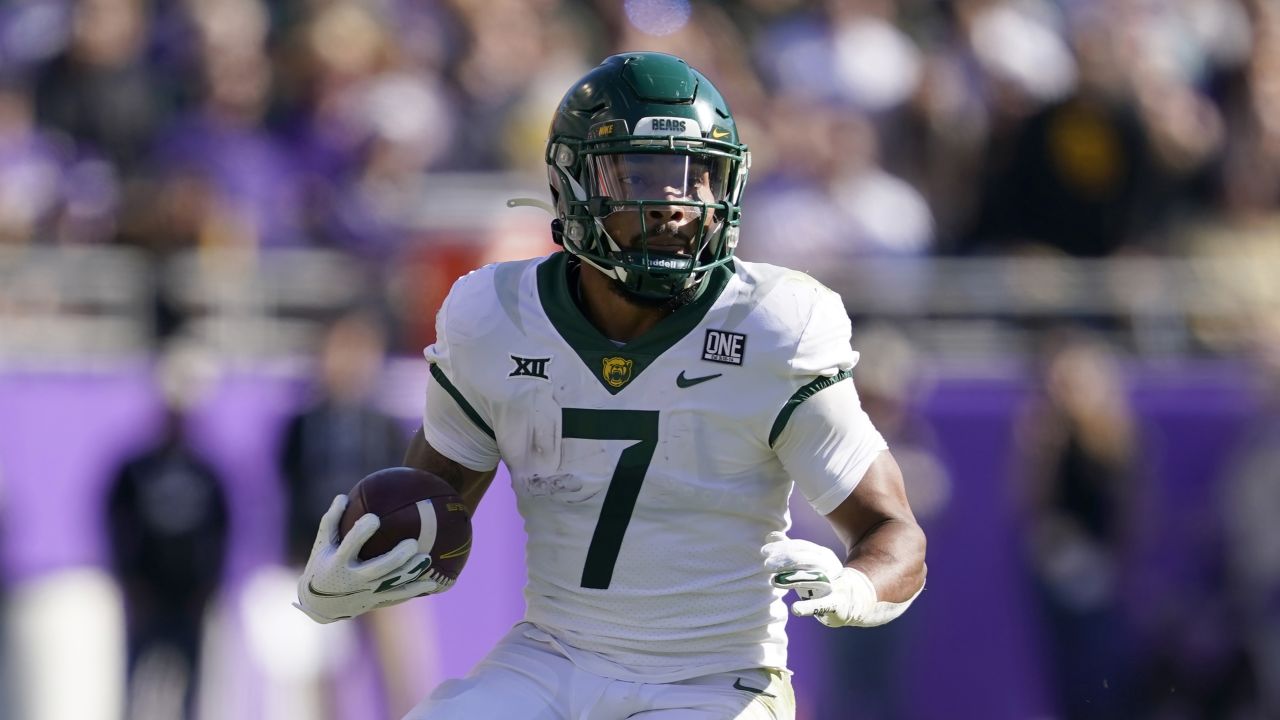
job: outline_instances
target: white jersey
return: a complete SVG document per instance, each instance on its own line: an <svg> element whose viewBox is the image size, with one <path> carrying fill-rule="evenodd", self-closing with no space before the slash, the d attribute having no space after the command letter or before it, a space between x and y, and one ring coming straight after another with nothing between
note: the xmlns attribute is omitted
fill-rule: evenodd
<svg viewBox="0 0 1280 720"><path fill-rule="evenodd" d="M567 279L570 256L558 252L545 258L489 265L457 281L437 317L437 340L425 353L431 367L423 434L433 448L468 468L486 470L506 462L527 534L526 619L546 631L575 663L604 676L643 682L667 682L747 667L786 668L786 607L764 571L760 549L769 533L788 529L792 478L819 513L828 513L847 497L884 444L852 396L852 405L800 438L788 440L793 419L814 393L847 380L858 358L850 346L850 324L839 297L803 273L738 260L715 271L702 295L629 344L618 345L601 335L573 303Z"/></svg>

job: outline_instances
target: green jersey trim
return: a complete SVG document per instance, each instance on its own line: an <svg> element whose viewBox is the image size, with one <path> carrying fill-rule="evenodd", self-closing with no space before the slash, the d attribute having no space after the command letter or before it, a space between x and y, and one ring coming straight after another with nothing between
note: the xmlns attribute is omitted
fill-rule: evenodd
<svg viewBox="0 0 1280 720"><path fill-rule="evenodd" d="M537 282L539 298L544 311L556 330L606 390L616 395L663 353L698 326L727 285L734 272L731 263L712 269L705 288L695 301L678 309L640 337L619 347L589 322L572 299L568 283L569 252L560 252L551 256L537 268Z"/></svg>
<svg viewBox="0 0 1280 720"><path fill-rule="evenodd" d="M777 439L784 430L791 416L799 405L820 391L852 376L852 370L845 370L835 375L820 377L798 389L786 402L773 423L768 441L771 448L773 447Z"/></svg>
<svg viewBox="0 0 1280 720"><path fill-rule="evenodd" d="M479 414L447 377L434 361L430 366L430 372L443 389L450 395L473 423L488 436L496 440L496 435L494 431L483 419Z"/></svg>

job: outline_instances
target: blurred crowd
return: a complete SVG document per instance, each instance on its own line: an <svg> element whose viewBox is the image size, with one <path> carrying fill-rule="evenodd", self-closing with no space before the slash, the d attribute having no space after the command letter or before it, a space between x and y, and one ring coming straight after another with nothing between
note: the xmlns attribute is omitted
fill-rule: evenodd
<svg viewBox="0 0 1280 720"><path fill-rule="evenodd" d="M535 179L543 175L542 146L553 106L575 78L605 55L627 49L670 50L709 74L727 96L755 157L744 229L744 254L769 259L990 252L1044 248L1079 257L1178 250L1180 222L1247 223L1268 216L1280 195L1280 8L1266 0L746 0L738 2L653 0L19 0L0 7L0 243L125 243L162 253L182 247L333 246L377 262L397 256L414 239L426 173L510 170Z"/></svg>

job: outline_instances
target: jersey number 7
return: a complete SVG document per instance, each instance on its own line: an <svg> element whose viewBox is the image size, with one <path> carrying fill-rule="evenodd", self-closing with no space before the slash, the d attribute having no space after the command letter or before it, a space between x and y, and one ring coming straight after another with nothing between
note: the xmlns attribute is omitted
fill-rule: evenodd
<svg viewBox="0 0 1280 720"><path fill-rule="evenodd" d="M605 589L609 587L623 539L658 441L658 411L562 408L562 434L564 438L603 440L633 440L638 441L623 450L613 473L587 553L581 581L583 588Z"/></svg>

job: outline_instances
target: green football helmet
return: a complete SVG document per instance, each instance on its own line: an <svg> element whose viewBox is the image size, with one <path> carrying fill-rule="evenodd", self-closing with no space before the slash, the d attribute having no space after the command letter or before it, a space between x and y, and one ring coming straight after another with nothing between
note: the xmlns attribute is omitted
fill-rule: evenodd
<svg viewBox="0 0 1280 720"><path fill-rule="evenodd" d="M647 51L612 55L578 81L562 99L551 125L545 156L556 217L552 224L554 238L569 252L618 282L630 295L653 300L698 296L712 270L732 260L741 217L739 205L750 164L750 151L740 142L736 125L725 100L706 77L675 56Z"/></svg>

